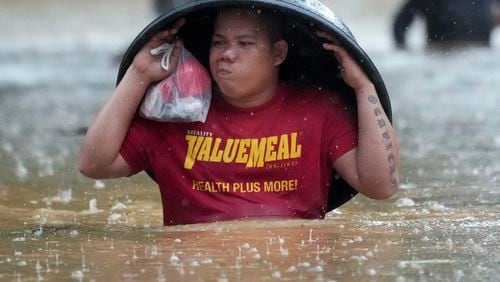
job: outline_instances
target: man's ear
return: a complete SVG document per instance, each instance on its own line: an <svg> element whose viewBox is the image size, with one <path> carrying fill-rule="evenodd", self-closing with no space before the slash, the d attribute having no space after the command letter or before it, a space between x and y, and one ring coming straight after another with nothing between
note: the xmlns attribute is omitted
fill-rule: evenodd
<svg viewBox="0 0 500 282"><path fill-rule="evenodd" d="M280 40L275 43L274 44L274 65L277 66L283 63L285 60L287 56L288 50L288 45L286 41L284 40Z"/></svg>

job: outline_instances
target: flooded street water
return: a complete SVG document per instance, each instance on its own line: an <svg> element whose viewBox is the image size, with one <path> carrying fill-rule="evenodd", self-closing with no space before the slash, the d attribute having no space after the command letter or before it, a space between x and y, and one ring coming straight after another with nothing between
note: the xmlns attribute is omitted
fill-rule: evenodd
<svg viewBox="0 0 500 282"><path fill-rule="evenodd" d="M101 105L112 93L121 54L138 32L155 17L148 1L26 1L5 0L0 3L0 169L0 281L274 281L500 281L500 124L500 35L497 29L492 49L465 49L448 52L432 52L423 50L418 29L411 32L413 47L407 51L394 51L389 36L391 16L400 1L329 1L335 12L346 22L372 59L384 78L391 98L394 120L401 144L402 188L388 201L373 201L359 195L323 220L264 220L163 227L160 194L155 184L144 174L129 179L94 181L79 175L75 168L75 156L86 128Z"/></svg>

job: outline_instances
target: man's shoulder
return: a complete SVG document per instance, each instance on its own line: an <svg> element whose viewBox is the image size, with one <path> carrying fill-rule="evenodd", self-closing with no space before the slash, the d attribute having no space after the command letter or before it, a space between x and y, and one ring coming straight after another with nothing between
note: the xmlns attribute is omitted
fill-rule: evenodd
<svg viewBox="0 0 500 282"><path fill-rule="evenodd" d="M153 128L156 127L156 123L158 123L157 121L146 119L138 115L137 115L132 119L131 123L131 127L137 127L143 129Z"/></svg>
<svg viewBox="0 0 500 282"><path fill-rule="evenodd" d="M132 131L138 132L146 136L150 136L158 134L162 131L163 131L167 130L169 126L167 122L162 122L148 119L138 116L139 115L135 116L131 122L129 129Z"/></svg>

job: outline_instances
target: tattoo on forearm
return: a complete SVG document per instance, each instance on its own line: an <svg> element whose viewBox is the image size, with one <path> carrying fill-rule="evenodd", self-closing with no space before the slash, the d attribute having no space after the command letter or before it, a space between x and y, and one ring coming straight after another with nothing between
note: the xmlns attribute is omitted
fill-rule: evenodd
<svg viewBox="0 0 500 282"><path fill-rule="evenodd" d="M371 94L368 98L368 101L372 103L373 104L377 104L378 102L378 98L376 96L372 95Z"/></svg>
<svg viewBox="0 0 500 282"><path fill-rule="evenodd" d="M394 164L390 166L390 173L391 175L395 173L396 172L396 168L395 164Z"/></svg>
<svg viewBox="0 0 500 282"><path fill-rule="evenodd" d="M386 123L384 119L381 119L377 120L379 127L380 128L382 128L386 126Z"/></svg>
<svg viewBox="0 0 500 282"><path fill-rule="evenodd" d="M398 182L396 163L395 157L393 151L393 143L386 143L385 147L387 154L387 159L389 166L390 179L391 187L394 191L399 185L399 180ZM387 127L387 123L384 117L384 113L381 107L380 107L378 98L374 95L370 95L367 100L372 104L376 105L376 107L373 111L380 129L383 129ZM386 128L381 135L385 140L390 140L391 138L389 131Z"/></svg>
<svg viewBox="0 0 500 282"><path fill-rule="evenodd" d="M393 163L395 160L394 154L392 153L391 152L388 156L388 158L387 158L390 163Z"/></svg>

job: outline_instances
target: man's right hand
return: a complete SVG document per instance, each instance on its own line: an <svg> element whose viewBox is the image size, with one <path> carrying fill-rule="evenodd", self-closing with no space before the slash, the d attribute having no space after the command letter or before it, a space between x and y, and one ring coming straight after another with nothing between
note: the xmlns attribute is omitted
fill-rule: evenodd
<svg viewBox="0 0 500 282"><path fill-rule="evenodd" d="M173 26L165 30L160 32L153 36L149 42L143 46L139 52L137 53L131 66L131 70L137 75L146 83L150 83L162 80L166 78L174 72L178 63L180 53L182 45L182 41L178 38L175 37L179 30L185 23L185 19L181 18L175 22ZM170 58L168 71L163 69L160 64L161 56L155 56L151 55L150 51L155 48L163 44L164 43L173 43L173 50Z"/></svg>

